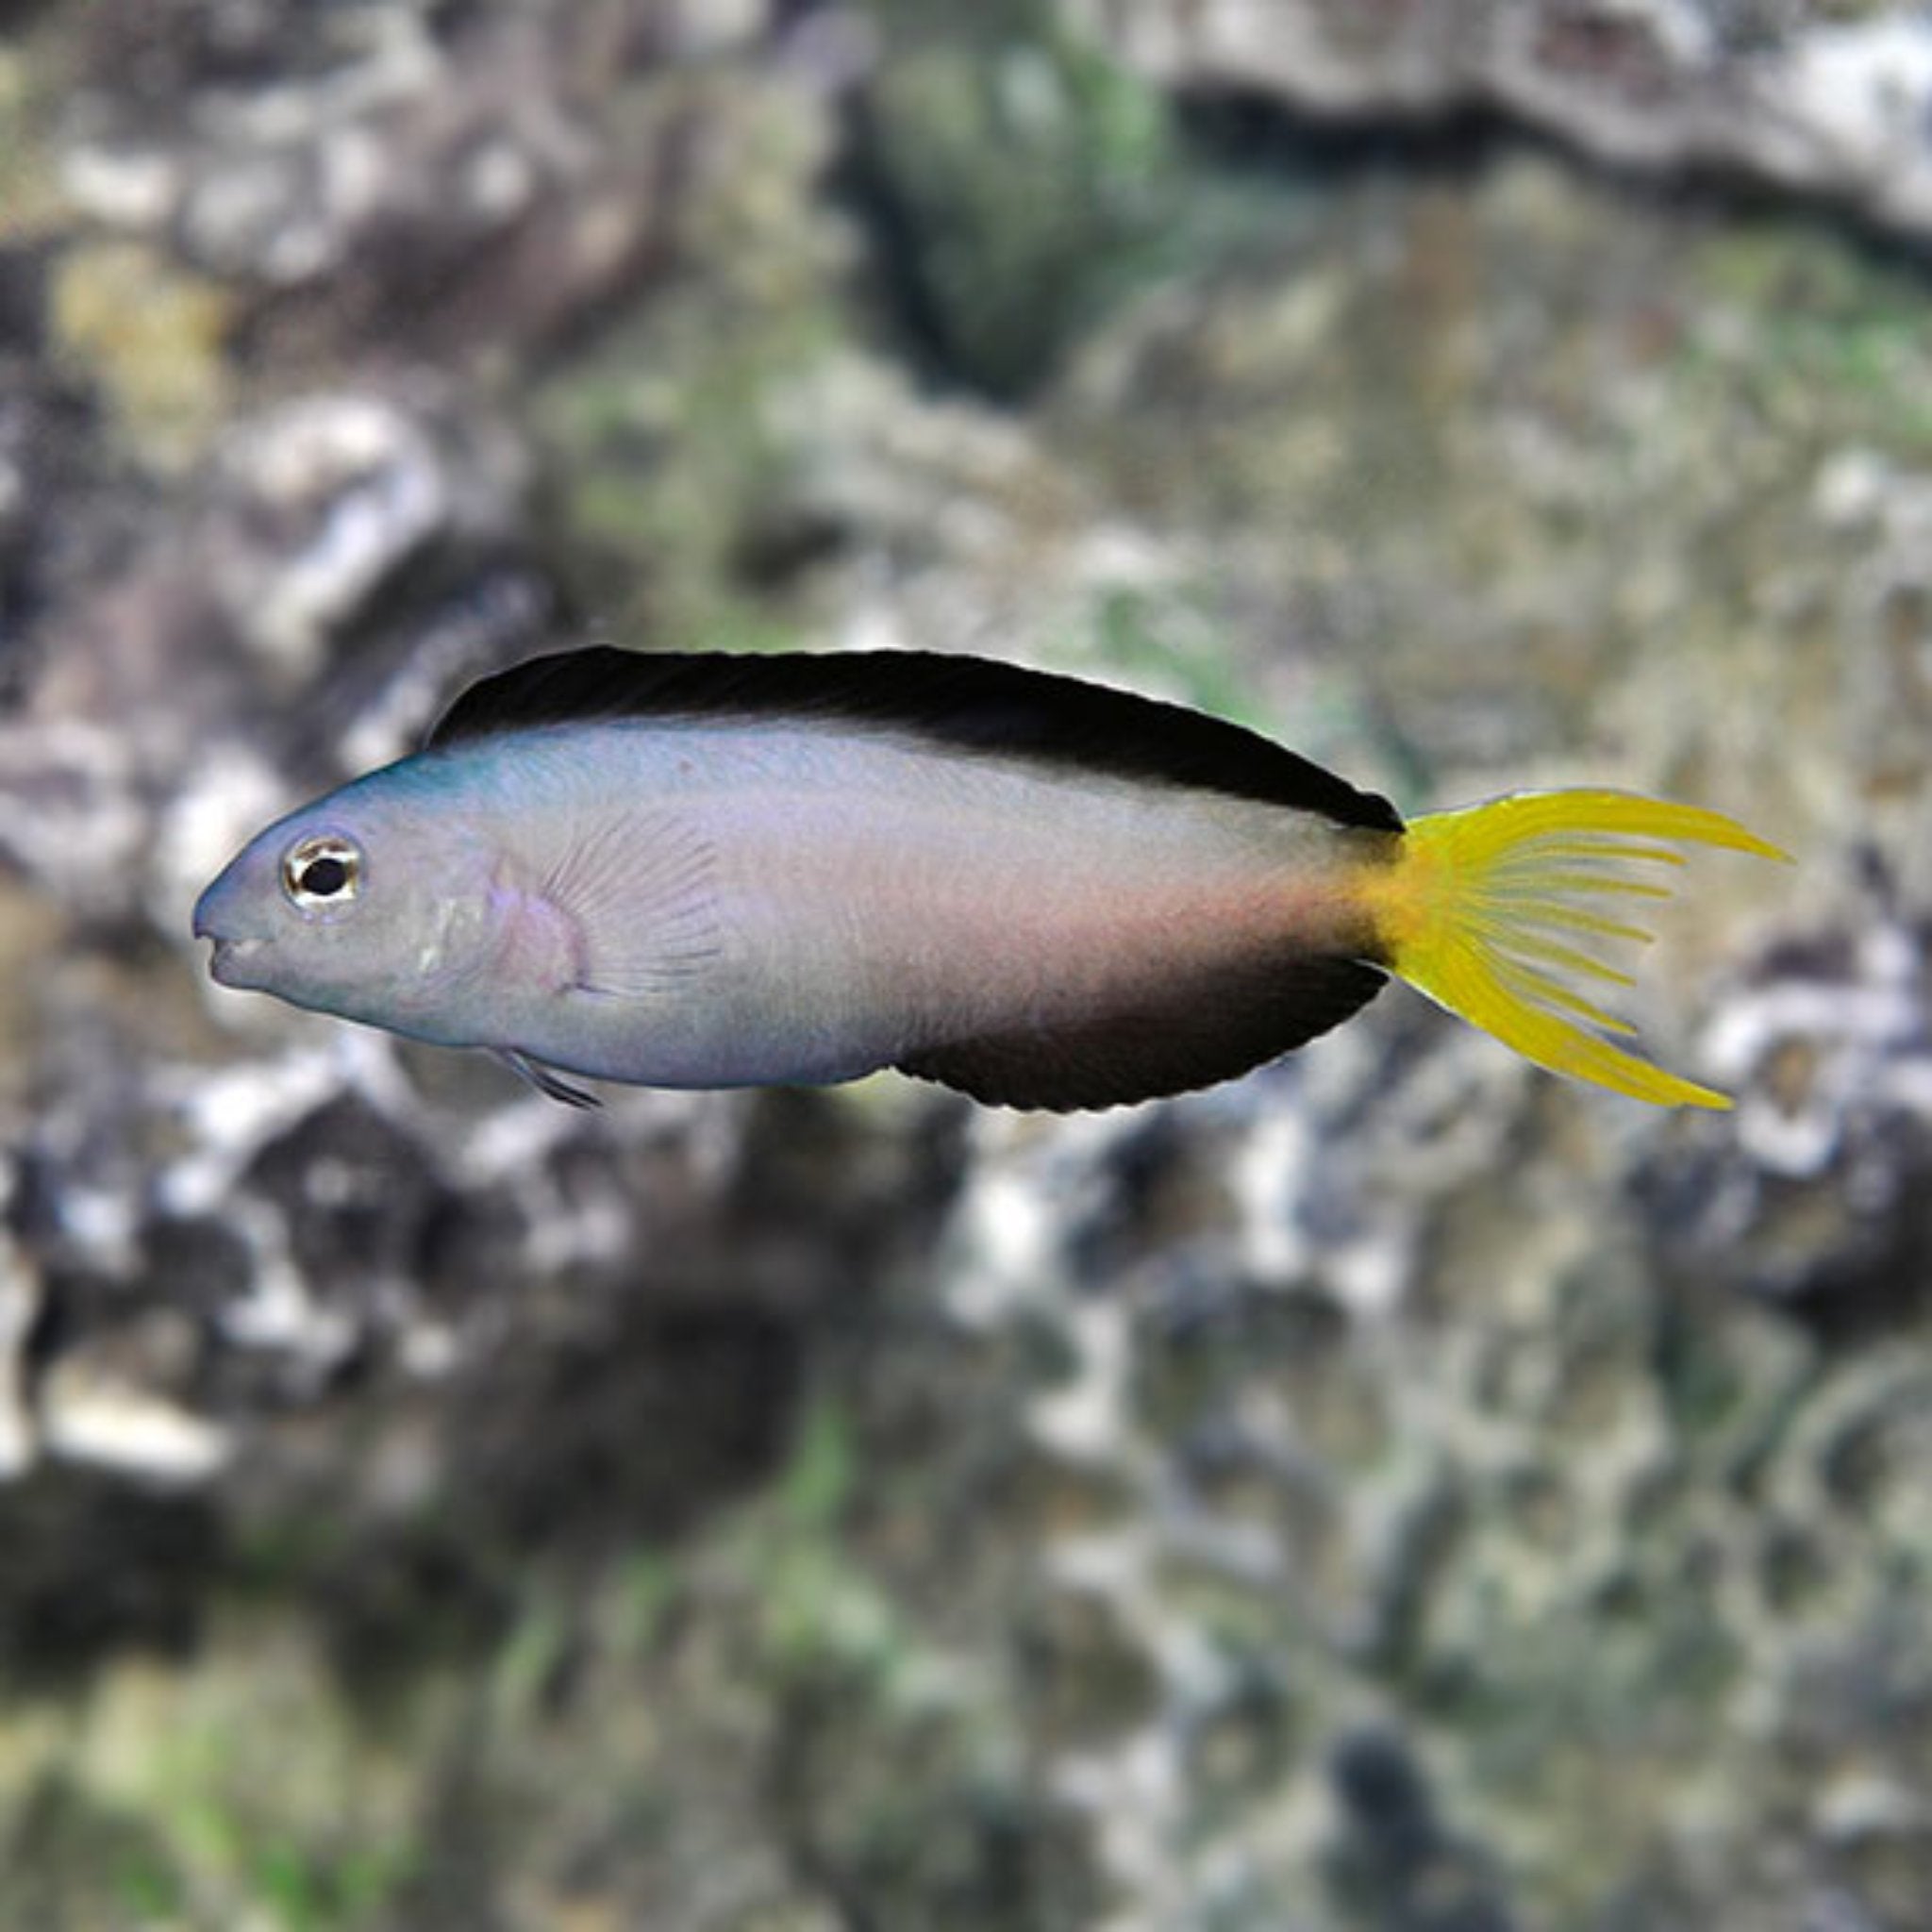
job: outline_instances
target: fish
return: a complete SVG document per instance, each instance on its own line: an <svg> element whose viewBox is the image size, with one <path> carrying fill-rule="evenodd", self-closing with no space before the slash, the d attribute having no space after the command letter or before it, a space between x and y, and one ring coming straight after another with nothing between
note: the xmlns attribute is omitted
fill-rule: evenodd
<svg viewBox="0 0 1932 1932"><path fill-rule="evenodd" d="M837 1084L892 1068L1002 1107L1066 1111L1135 1104L1232 1079L1327 1033L1397 978L1541 1068L1656 1105L1724 1108L1729 1098L1625 1050L1634 1027L1592 994L1635 983L1619 952L1652 937L1637 920L1692 844L1781 859L1787 855L1715 810L1602 788L1525 791L1405 820L1391 804L1250 728L1190 707L989 658L912 650L766 654L645 652L599 644L545 654L482 679L457 698L418 751L294 810L254 837L203 892L192 917L216 982L440 1046L488 1050L553 1099L593 1106L582 1079L674 1089Z"/></svg>

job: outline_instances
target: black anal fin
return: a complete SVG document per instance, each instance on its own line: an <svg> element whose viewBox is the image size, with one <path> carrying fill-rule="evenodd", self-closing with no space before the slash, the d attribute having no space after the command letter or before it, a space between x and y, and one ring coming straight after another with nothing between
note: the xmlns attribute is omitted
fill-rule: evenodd
<svg viewBox="0 0 1932 1932"><path fill-rule="evenodd" d="M598 1095L573 1084L554 1070L518 1051L504 1049L494 1051L493 1056L531 1087L550 1099L577 1109L598 1109L604 1105Z"/></svg>
<svg viewBox="0 0 1932 1932"><path fill-rule="evenodd" d="M908 1056L897 1063L900 1071L958 1089L985 1104L1057 1111L1098 1109L1176 1094L1233 1078L1306 1042L1356 1013L1387 981L1375 967L1348 958L1308 958L1266 966L1225 969L1161 989L1134 1004L1068 1025L944 1042Z"/></svg>

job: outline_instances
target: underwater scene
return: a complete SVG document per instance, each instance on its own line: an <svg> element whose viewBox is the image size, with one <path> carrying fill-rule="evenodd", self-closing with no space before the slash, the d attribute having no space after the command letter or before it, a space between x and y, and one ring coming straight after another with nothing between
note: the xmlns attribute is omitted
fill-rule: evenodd
<svg viewBox="0 0 1932 1932"><path fill-rule="evenodd" d="M1927 1932L1932 1898L1932 17L1874 0L0 0L0 1932ZM464 945L459 1012L425 1004ZM271 926L318 949L270 969Z"/></svg>

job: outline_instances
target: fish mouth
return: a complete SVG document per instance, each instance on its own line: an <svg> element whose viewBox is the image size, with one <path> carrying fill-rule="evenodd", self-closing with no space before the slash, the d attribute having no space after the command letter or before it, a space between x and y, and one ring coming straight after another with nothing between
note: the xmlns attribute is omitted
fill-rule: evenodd
<svg viewBox="0 0 1932 1932"><path fill-rule="evenodd" d="M228 877L225 874L204 892L192 911L192 929L194 939L212 941L208 968L212 980L225 987L254 988L260 982L251 967L267 947L266 937L246 937L230 930L232 908L226 904Z"/></svg>
<svg viewBox="0 0 1932 1932"><path fill-rule="evenodd" d="M229 938L211 933L203 933L213 941L208 972L215 982L225 987L248 989L258 983L248 972L248 965L263 952L266 942L259 940Z"/></svg>

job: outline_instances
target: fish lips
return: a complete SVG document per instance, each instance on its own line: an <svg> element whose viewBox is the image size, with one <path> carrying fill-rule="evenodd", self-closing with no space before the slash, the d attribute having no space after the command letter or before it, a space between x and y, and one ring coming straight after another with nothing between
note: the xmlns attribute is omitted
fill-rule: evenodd
<svg viewBox="0 0 1932 1932"><path fill-rule="evenodd" d="M253 940L236 940L215 937L209 963L210 977L218 984L235 990L258 990L265 981L257 967L266 947L267 941Z"/></svg>
<svg viewBox="0 0 1932 1932"><path fill-rule="evenodd" d="M213 941L209 968L211 977L222 986L251 991L262 985L261 971L269 946L268 940L236 931L232 907L231 874L224 874L201 895L192 917L192 936Z"/></svg>

